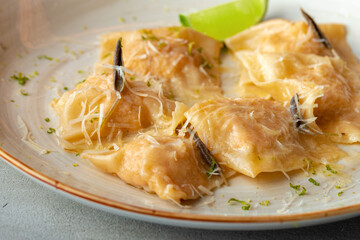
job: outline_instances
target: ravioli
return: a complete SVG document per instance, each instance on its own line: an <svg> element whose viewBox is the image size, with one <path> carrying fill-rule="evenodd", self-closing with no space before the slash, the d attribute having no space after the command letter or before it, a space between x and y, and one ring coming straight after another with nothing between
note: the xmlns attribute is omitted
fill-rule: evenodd
<svg viewBox="0 0 360 240"><path fill-rule="evenodd" d="M324 160L330 162L346 155L337 146L324 136L320 135L307 135L299 133L293 126L293 122L289 110L279 103L269 100L258 98L228 99L224 99L211 100L202 102L195 105L184 114L188 120L196 130L199 136L207 145L221 165L226 166L234 170L250 177L255 177L262 172L272 172L279 171L286 172L304 167L309 159L317 164Z"/></svg>
<svg viewBox="0 0 360 240"><path fill-rule="evenodd" d="M176 126L183 118L183 112L187 109L186 105L169 99L162 95L159 89L151 88L141 81L135 81L127 83L124 90L121 95L121 98L114 111L106 122L102 122L116 99L116 95L113 89L112 76L96 75L90 77L84 82L78 85L75 90L64 93L62 97L52 103L54 109L60 118L60 126L57 132L65 149L76 151L93 148L102 143L110 143L114 140L123 140L132 135L137 134L140 130L155 131L159 134L172 134Z"/></svg>
<svg viewBox="0 0 360 240"><path fill-rule="evenodd" d="M319 55L324 54L325 50L321 42L317 41L316 37L306 23L302 21L294 22L282 19L272 19L274 20L265 21L239 33L225 40L226 46L234 52L244 51L277 52L291 52L310 53Z"/></svg>
<svg viewBox="0 0 360 240"><path fill-rule="evenodd" d="M154 137L144 134L131 141L126 144L122 148L101 154L95 153L86 153L82 154L82 158L88 159L96 166L107 172L116 174L127 183L137 187L141 187L150 192L155 192L160 198L180 202L180 200L195 199L203 195L212 194L210 190L217 186L220 186L223 182L222 178L214 175L209 178L206 173L210 168L202 159L193 142L188 139L171 136Z"/></svg>
<svg viewBox="0 0 360 240"><path fill-rule="evenodd" d="M293 22L282 19L272 19L274 20L265 21L235 35L225 40L226 46L235 53L242 51L256 51L270 53L291 52L295 53L314 54L322 56L332 56L331 52L325 48L321 42L304 21ZM351 69L359 73L359 62L356 56L352 53L351 49L346 40L346 29L344 25L340 24L319 24L318 26L330 42L333 47L342 59L348 63Z"/></svg>
<svg viewBox="0 0 360 240"><path fill-rule="evenodd" d="M190 106L195 103L202 100L211 98L217 95L221 95L221 90L219 76L219 63L220 51L222 44L218 41L189 28L179 27L144 29L135 31L111 33L102 36L101 43L101 63L112 63L114 48L118 39L122 37L124 66L132 71L137 75L146 76L145 81L155 81L159 82L163 85L165 94ZM101 64L96 71L99 73L104 70Z"/></svg>
<svg viewBox="0 0 360 240"><path fill-rule="evenodd" d="M345 40L345 29L343 25L329 24L320 26L328 36L339 56L332 57L331 53L316 38L304 22L293 23L285 20L274 20L258 25L227 40L228 45L233 51L240 65L241 71L238 87L239 96L258 96L273 99L287 105L294 94L298 93L300 97L301 109L306 120L312 129L318 132L322 131L331 136L333 140L342 143L352 143L360 141L360 124L358 110L359 75L357 71L359 65L356 58L352 53Z"/></svg>

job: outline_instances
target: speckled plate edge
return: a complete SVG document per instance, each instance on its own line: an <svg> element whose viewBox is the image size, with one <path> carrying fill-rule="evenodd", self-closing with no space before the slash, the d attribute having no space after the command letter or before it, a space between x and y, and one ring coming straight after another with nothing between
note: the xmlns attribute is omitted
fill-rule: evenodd
<svg viewBox="0 0 360 240"><path fill-rule="evenodd" d="M135 206L121 202L111 200L77 189L53 179L50 177L35 170L23 163L18 159L14 157L0 147L0 156L8 163L16 169L53 190L60 192L73 199L94 207L119 215L136 219L162 224L186 227L223 230L256 230L275 229L297 227L302 227L317 224L321 224L340 220L360 215L360 203L343 207L320 211L316 211L307 213L270 216L217 216L168 212L164 211L159 211Z"/></svg>

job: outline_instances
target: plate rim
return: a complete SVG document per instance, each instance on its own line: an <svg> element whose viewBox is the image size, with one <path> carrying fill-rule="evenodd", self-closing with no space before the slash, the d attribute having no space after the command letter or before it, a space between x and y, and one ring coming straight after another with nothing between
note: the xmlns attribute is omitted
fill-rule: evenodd
<svg viewBox="0 0 360 240"><path fill-rule="evenodd" d="M323 219L340 216L353 213L360 212L360 203L351 205L304 213L277 215L241 216L226 216L202 214L181 213L158 210L137 206L122 202L113 200L75 188L54 179L49 176L34 169L24 163L20 160L10 154L0 147L0 155L4 160L17 169L23 174L25 174L45 184L51 189L61 191L64 195L76 197L82 200L88 201L99 206L111 208L115 210L124 211L128 213L143 215L149 217L154 217L178 221L191 221L198 222L219 223L223 224L225 223L234 224L238 223L247 224L276 223L292 223L298 221L318 220Z"/></svg>

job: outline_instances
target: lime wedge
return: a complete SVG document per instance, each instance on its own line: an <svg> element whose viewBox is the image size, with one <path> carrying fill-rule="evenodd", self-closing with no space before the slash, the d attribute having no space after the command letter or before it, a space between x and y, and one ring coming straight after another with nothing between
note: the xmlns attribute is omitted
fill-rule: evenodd
<svg viewBox="0 0 360 240"><path fill-rule="evenodd" d="M179 17L181 24L194 29L218 40L223 40L255 24L261 21L266 13L267 5L268 0L237 0L219 5L186 15L179 14Z"/></svg>

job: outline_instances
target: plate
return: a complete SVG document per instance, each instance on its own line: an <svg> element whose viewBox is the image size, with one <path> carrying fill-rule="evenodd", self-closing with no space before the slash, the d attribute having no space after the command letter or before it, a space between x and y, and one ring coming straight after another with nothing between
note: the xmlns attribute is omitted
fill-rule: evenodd
<svg viewBox="0 0 360 240"><path fill-rule="evenodd" d="M341 174L328 176L324 174L316 176L321 186L313 186L303 171L290 173L291 182L305 186L308 190L306 195L297 197L289 186L289 181L282 173L262 174L253 180L243 175L230 180L230 186L217 189L214 195L191 203L192 208L181 208L154 195L127 185L118 178L97 169L88 162L59 148L56 137L48 132L50 128L56 128L58 122L49 105L50 101L66 89L71 89L91 73L93 64L97 61L99 52L99 35L107 32L128 30L147 27L178 25L178 13L188 12L207 7L210 3L204 0L192 1L137 0L125 1L105 0L100 2L95 0L79 1L23 0L19 1L5 1L0 8L0 95L0 156L7 162L22 172L44 185L77 201L123 216L164 224L194 228L251 230L298 227L323 223L359 215L360 205L360 173L357 167L359 146L342 146L353 157L340 161ZM270 0L266 18L284 18L294 20L301 19L299 8L301 6L320 22L336 22L346 24L348 31L348 40L356 55L360 57L359 29L359 19L357 11L360 7L360 1L318 1L304 0L300 1ZM41 155L22 140L25 133L24 122L33 141L40 146L51 151ZM249 211L242 210L240 205L227 205L228 199L233 197L244 200L250 200L251 207ZM20 72L32 76L27 84L22 86L11 80L11 76ZM346 187L342 187L343 194L338 196L339 189L333 187L341 180ZM259 205L264 200L270 200L269 206ZM22 88L29 96L23 96L20 92ZM212 5L223 1L211 1Z"/></svg>

